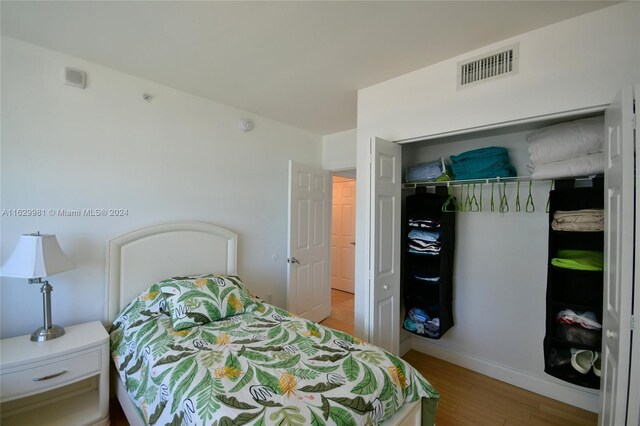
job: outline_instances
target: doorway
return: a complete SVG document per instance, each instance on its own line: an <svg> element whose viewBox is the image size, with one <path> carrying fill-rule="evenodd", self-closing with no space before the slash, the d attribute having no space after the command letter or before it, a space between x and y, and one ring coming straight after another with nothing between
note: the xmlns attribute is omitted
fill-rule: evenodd
<svg viewBox="0 0 640 426"><path fill-rule="evenodd" d="M331 263L331 315L322 323L353 335L354 328L355 252L355 170L339 172L334 172L332 178L332 202Z"/></svg>

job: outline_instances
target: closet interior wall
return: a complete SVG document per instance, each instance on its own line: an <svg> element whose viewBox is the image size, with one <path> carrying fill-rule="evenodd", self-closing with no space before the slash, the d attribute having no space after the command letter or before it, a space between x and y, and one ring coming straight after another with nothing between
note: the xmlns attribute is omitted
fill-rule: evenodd
<svg viewBox="0 0 640 426"><path fill-rule="evenodd" d="M542 350L545 332L548 237L548 215L545 210L550 188L550 181L533 181L532 188L535 210L532 214L524 211L529 189L529 182L520 182L520 212L516 212L517 183L513 182L505 184L509 210L505 213L498 213L500 184L493 185L495 211L491 212L491 184L482 184L482 212L456 212L456 229L453 284L453 313L455 325L437 341L413 335L403 330L400 341L412 337L461 355L502 365L521 373L574 388L579 392L585 392L591 409L596 410L599 391L582 388L555 379L544 373L545 364ZM529 159L525 136L533 130L561 121L568 121L582 117L573 117L560 120L533 123L451 137L408 143L402 146L403 174L407 166L457 154L474 149L491 146L502 146L508 149L511 162L520 176L529 176L526 166ZM414 193L414 189L403 189L403 199ZM460 198L460 186L455 186L455 196ZM475 189L476 197L480 197L480 184ZM435 191L433 186L426 191Z"/></svg>

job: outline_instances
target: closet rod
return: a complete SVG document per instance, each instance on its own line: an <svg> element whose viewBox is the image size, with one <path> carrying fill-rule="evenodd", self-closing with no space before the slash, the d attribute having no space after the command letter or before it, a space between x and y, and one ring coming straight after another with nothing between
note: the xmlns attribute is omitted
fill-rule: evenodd
<svg viewBox="0 0 640 426"><path fill-rule="evenodd" d="M569 177L541 179L535 179L530 176L504 177L459 180L443 181L417 182L407 183L403 183L403 189L413 189L419 187L442 186L456 186L470 184L479 184L519 182L537 181L538 182L546 182L563 179L571 179L577 181L583 181L592 180L600 175L590 175L592 176Z"/></svg>

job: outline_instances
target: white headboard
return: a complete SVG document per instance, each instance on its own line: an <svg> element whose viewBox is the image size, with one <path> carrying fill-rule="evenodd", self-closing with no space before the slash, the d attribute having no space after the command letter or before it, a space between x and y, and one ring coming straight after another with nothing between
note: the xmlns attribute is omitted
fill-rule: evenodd
<svg viewBox="0 0 640 426"><path fill-rule="evenodd" d="M136 296L156 282L174 276L208 273L223 273L232 274L237 273L237 235L227 229L204 222L169 222L135 230L116 237L107 242L107 286L105 302L104 319L109 325L118 313Z"/></svg>

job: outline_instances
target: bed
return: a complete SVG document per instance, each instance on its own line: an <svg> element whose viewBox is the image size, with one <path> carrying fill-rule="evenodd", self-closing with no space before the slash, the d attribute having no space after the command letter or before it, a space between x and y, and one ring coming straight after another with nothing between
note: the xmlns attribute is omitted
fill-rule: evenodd
<svg viewBox="0 0 640 426"><path fill-rule="evenodd" d="M248 292L236 273L237 235L229 230L204 222L172 222L139 229L111 239L107 248L107 290L104 319L111 325L112 386L130 425L159 424L256 424L322 425L336 424L433 425L439 395L424 378L404 361L378 348L346 334L303 319L262 301ZM191 295L211 288L228 299L239 291L239 296L219 309L211 308L220 319L203 319L192 312L186 318L181 302L210 307L205 303L191 301Z"/></svg>

